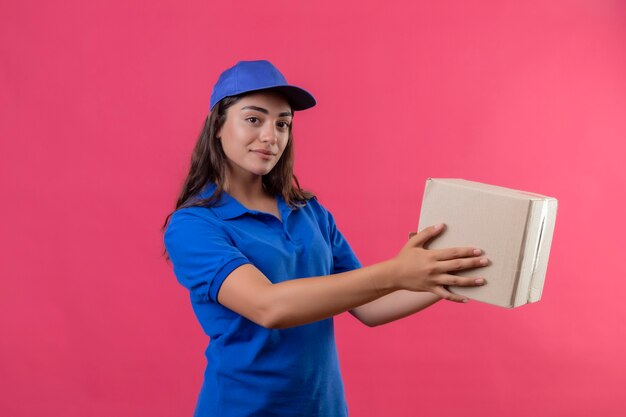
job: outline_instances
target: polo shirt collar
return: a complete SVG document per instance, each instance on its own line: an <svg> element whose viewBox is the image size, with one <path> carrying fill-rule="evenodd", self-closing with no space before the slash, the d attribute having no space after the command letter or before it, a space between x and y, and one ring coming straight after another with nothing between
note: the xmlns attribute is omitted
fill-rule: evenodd
<svg viewBox="0 0 626 417"><path fill-rule="evenodd" d="M256 214L260 212L256 210L250 210L244 206L238 201L225 191L224 191L219 200L215 205L211 206L211 208L215 214L222 219L226 220L235 218L243 215L247 213L252 214ZM288 206L281 195L277 195L278 208L284 221L293 209ZM216 188L217 187L215 183L209 183L199 194L199 198L203 199L211 196Z"/></svg>

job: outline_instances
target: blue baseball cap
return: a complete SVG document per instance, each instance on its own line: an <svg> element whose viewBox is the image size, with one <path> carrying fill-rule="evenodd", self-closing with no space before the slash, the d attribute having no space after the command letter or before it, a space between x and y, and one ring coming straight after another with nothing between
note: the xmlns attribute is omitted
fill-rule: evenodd
<svg viewBox="0 0 626 417"><path fill-rule="evenodd" d="M273 64L266 60L256 60L254 61L240 61L235 65L222 72L213 89L210 99L210 111L223 98L249 92L269 89L276 90L285 95L293 110L303 110L312 107L316 104L315 98L307 91L299 87L288 84L285 78Z"/></svg>

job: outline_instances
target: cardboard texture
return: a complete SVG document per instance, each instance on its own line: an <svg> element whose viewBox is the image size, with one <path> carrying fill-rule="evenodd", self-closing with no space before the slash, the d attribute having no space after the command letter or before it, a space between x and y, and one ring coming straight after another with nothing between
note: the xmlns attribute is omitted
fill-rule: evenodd
<svg viewBox="0 0 626 417"><path fill-rule="evenodd" d="M448 287L451 292L464 295L470 299L508 308L516 307L541 300L557 211L557 199L542 195L460 179L439 179L429 178L426 182L422 204L418 230L440 223L446 223L446 231L426 244L428 249L456 247L480 247L491 263L485 267L454 272L460 276L484 276L488 284L480 287Z"/></svg>

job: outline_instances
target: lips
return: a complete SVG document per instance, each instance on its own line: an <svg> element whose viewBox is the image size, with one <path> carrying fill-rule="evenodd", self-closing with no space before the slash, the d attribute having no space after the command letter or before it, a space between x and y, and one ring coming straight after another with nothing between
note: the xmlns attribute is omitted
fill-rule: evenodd
<svg viewBox="0 0 626 417"><path fill-rule="evenodd" d="M260 158L264 160L271 160L276 154L268 150L264 149L252 149L251 152L253 152Z"/></svg>

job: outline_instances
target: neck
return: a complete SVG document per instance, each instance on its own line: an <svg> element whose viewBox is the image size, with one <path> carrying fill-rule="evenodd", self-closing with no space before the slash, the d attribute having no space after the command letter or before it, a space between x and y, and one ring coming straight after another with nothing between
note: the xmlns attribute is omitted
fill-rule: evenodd
<svg viewBox="0 0 626 417"><path fill-rule="evenodd" d="M225 190L233 197L242 202L249 202L257 200L268 196L262 184L262 176L253 174L248 172L241 172L244 170L227 166L226 179L224 186Z"/></svg>

